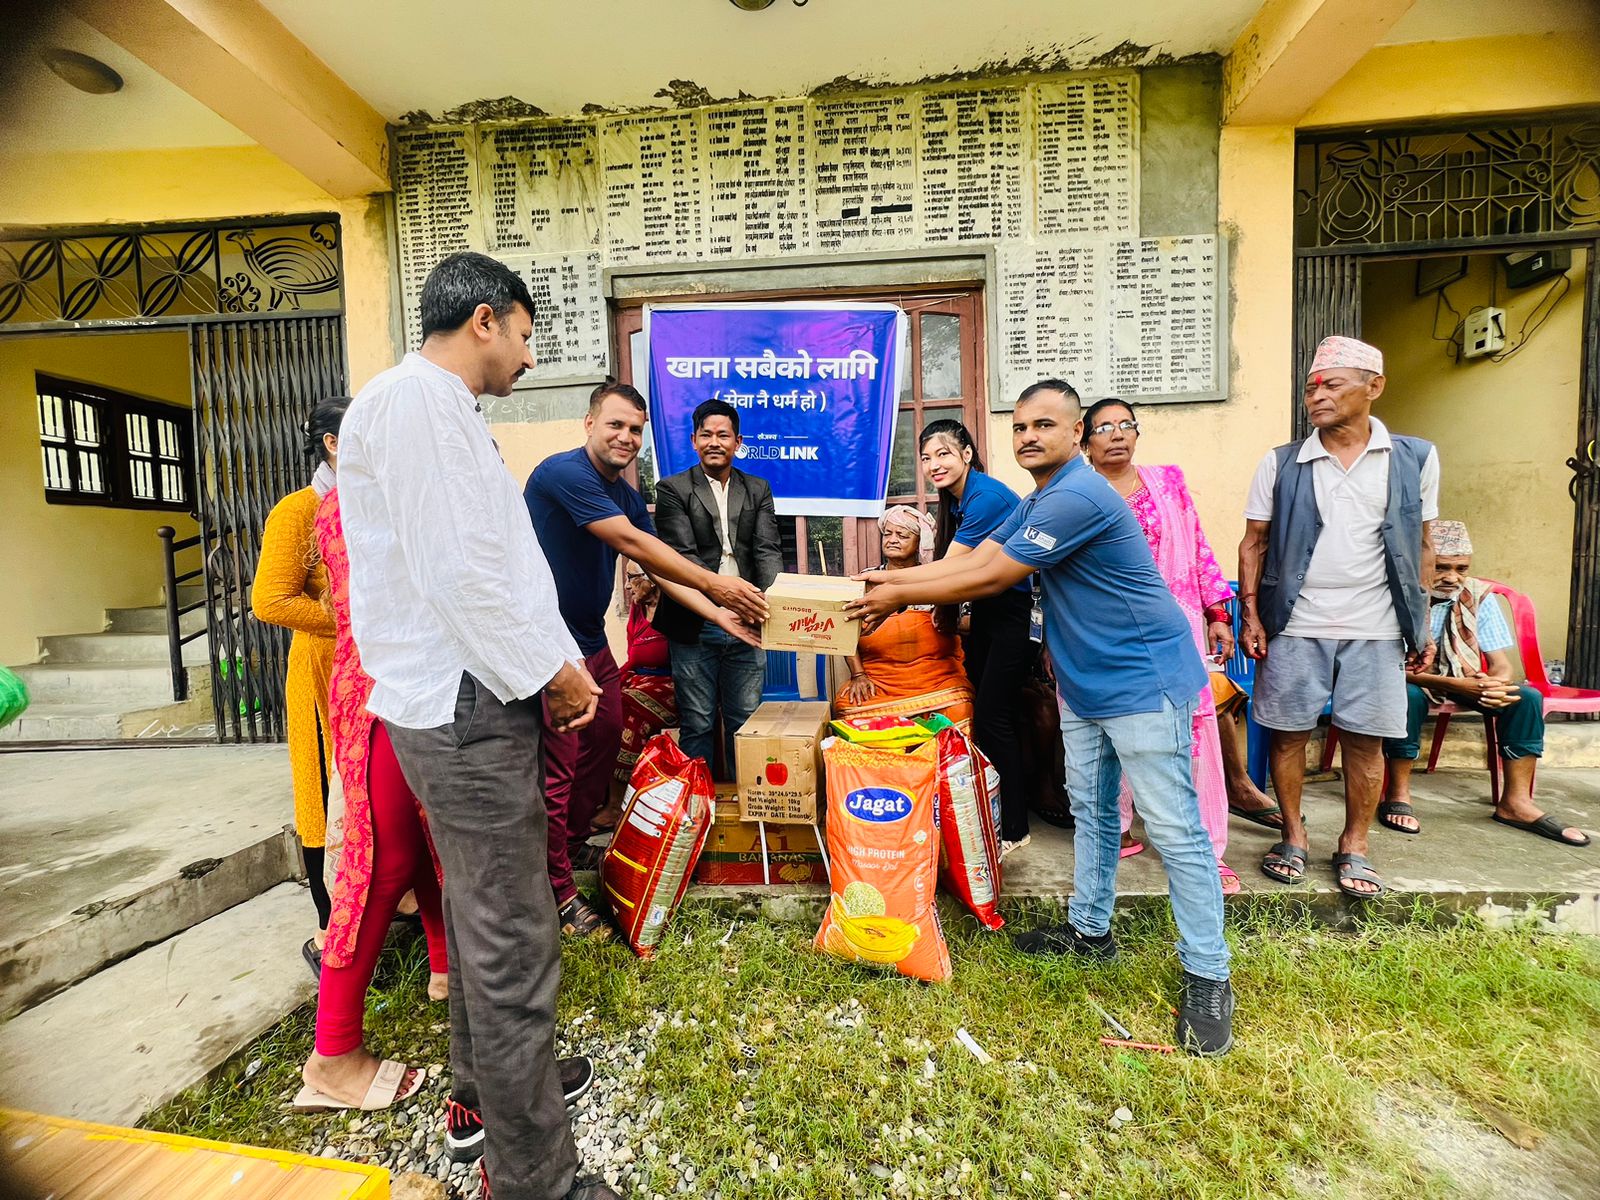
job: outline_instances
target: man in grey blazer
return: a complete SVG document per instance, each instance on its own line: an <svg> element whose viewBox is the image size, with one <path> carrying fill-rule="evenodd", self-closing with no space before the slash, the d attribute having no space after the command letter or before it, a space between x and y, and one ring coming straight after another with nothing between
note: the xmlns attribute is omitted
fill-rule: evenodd
<svg viewBox="0 0 1600 1200"><path fill-rule="evenodd" d="M655 520L658 536L679 553L720 574L739 576L765 591L783 567L771 487L765 479L733 468L741 440L737 408L713 398L695 408L693 443L701 464L657 482ZM734 736L760 703L765 670L765 652L739 641L663 596L653 624L669 638L674 685L681 726L680 743L685 752L713 763L712 734L720 710L725 738L725 772L732 775Z"/></svg>

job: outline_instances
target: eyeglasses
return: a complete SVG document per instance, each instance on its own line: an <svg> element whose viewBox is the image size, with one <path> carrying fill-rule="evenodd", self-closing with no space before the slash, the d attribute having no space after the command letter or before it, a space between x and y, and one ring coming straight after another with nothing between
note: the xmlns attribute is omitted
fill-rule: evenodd
<svg viewBox="0 0 1600 1200"><path fill-rule="evenodd" d="M1099 424L1093 427L1089 431L1091 435L1105 435L1115 430L1136 433L1140 430L1139 421L1132 419L1126 419L1119 422L1113 423L1108 422Z"/></svg>

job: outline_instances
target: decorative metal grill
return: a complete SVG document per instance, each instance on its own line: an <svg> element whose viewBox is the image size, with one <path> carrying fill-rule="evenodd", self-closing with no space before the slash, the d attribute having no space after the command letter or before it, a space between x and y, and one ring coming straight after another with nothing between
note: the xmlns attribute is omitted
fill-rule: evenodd
<svg viewBox="0 0 1600 1200"><path fill-rule="evenodd" d="M339 228L335 217L281 223L266 220L220 225L103 230L85 234L55 233L28 238L0 240L0 331L191 323L196 320L232 316L269 316L343 312L343 299Z"/></svg>
<svg viewBox="0 0 1600 1200"><path fill-rule="evenodd" d="M1296 246L1301 250L1437 246L1600 230L1600 113L1579 119L1485 130L1384 133L1363 137L1344 134L1302 137L1296 147Z"/></svg>
<svg viewBox="0 0 1600 1200"><path fill-rule="evenodd" d="M313 470L304 452L300 425L318 399L346 392L342 321L334 315L273 321L223 321L192 325L191 344L197 426L199 518L205 563L214 708L219 741L283 741L285 736L284 689L290 632L255 620L249 608L249 589L259 557L261 532L271 508L285 495L307 485Z"/></svg>

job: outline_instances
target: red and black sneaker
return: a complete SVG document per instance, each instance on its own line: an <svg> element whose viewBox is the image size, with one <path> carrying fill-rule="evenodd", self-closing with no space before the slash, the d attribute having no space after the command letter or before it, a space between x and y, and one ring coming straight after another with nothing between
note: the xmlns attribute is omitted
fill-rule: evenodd
<svg viewBox="0 0 1600 1200"><path fill-rule="evenodd" d="M446 1152L451 1161L466 1163L481 1158L484 1150L484 1127L480 1111L466 1106L452 1098L447 1100L446 1123ZM557 1067L565 1101L569 1114L593 1085L595 1074L592 1061L585 1055L558 1060Z"/></svg>

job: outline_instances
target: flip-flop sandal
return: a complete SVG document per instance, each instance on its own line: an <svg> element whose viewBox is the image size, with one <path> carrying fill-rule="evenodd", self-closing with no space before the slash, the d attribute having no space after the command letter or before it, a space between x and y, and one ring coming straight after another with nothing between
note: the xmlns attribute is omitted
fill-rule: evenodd
<svg viewBox="0 0 1600 1200"><path fill-rule="evenodd" d="M1493 813L1491 818L1496 822L1546 838L1568 846L1580 847L1590 845L1591 839L1580 831L1581 841L1570 840L1563 835L1563 830L1572 826L1564 825L1551 814L1547 813L1531 822L1522 822Z"/></svg>
<svg viewBox="0 0 1600 1200"><path fill-rule="evenodd" d="M302 947L302 956L310 969L314 979L320 984L320 977L322 953L317 949L314 938L308 938Z"/></svg>
<svg viewBox="0 0 1600 1200"><path fill-rule="evenodd" d="M1219 864L1219 872L1223 896L1238 894L1242 889L1242 883L1237 873L1225 864Z"/></svg>
<svg viewBox="0 0 1600 1200"><path fill-rule="evenodd" d="M1292 885L1302 882L1305 878L1309 850L1286 842L1281 842L1274 845L1264 857L1260 865L1261 872L1279 884Z"/></svg>
<svg viewBox="0 0 1600 1200"><path fill-rule="evenodd" d="M1275 805L1268 809L1248 810L1229 804L1228 811L1233 815L1270 829L1282 831L1282 813L1281 806ZM1274 816L1279 817L1278 823L1274 823L1267 819Z"/></svg>
<svg viewBox="0 0 1600 1200"><path fill-rule="evenodd" d="M1130 844L1119 846L1119 859L1125 859L1139 854L1143 852L1145 848L1145 844L1141 841L1136 840Z"/></svg>
<svg viewBox="0 0 1600 1200"><path fill-rule="evenodd" d="M422 1070L413 1070L410 1086L401 1091L409 1068L405 1063L386 1059L380 1063L378 1071L359 1105L350 1105L306 1085L301 1088L292 1101L291 1108L298 1113L310 1113L345 1110L355 1108L366 1111L388 1108L415 1095L423 1085L425 1074Z"/></svg>
<svg viewBox="0 0 1600 1200"><path fill-rule="evenodd" d="M1408 802L1391 801L1385 800L1380 803L1376 811L1377 820L1386 828L1398 833L1409 835L1416 835L1420 833L1420 826L1413 828L1395 823L1391 818L1398 817L1411 817L1415 819L1414 807Z"/></svg>
<svg viewBox="0 0 1600 1200"><path fill-rule="evenodd" d="M1349 853L1337 853L1332 856L1332 864L1335 870L1337 887L1344 896L1359 900L1371 900L1388 891L1381 878L1372 867L1369 860L1364 855ZM1376 890L1368 892L1352 888L1347 885L1359 881L1376 885Z"/></svg>

